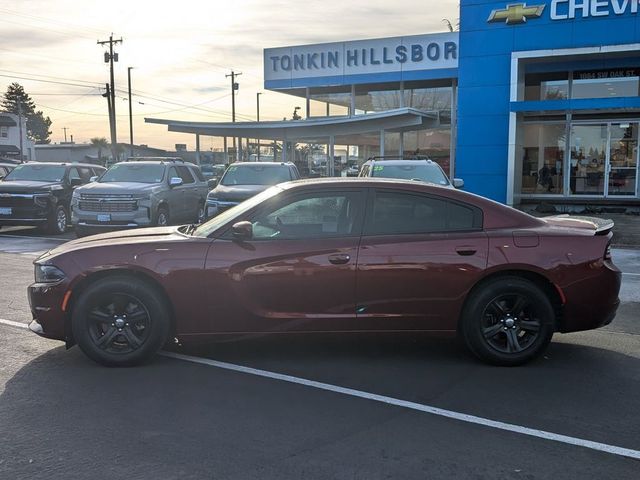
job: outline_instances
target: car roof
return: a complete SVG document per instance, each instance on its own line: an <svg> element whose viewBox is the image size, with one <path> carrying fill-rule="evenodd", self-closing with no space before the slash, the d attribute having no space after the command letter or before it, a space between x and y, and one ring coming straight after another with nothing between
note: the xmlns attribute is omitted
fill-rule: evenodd
<svg viewBox="0 0 640 480"><path fill-rule="evenodd" d="M381 160L374 159L366 161L365 164L370 163L390 165L405 165L409 163L419 163L427 165L439 165L435 161L428 159L407 159L385 160Z"/></svg>
<svg viewBox="0 0 640 480"><path fill-rule="evenodd" d="M104 169L105 167L98 165L88 163L68 162L35 162L31 161L24 163L15 165L13 166L30 165L41 165L64 166L70 166L70 167L74 166L94 168L99 168Z"/></svg>

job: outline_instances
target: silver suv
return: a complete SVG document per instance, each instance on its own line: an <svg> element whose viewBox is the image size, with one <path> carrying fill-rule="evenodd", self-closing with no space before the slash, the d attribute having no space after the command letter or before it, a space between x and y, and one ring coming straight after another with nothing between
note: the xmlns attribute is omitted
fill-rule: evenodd
<svg viewBox="0 0 640 480"><path fill-rule="evenodd" d="M440 166L435 162L429 159L395 159L391 160L384 157L373 157L362 165L359 176L362 177L373 177L394 178L421 181L450 188L462 188L464 185L464 180L456 178L451 182Z"/></svg>
<svg viewBox="0 0 640 480"><path fill-rule="evenodd" d="M114 164L104 174L88 185L75 189L72 198L72 222L78 237L106 231L127 228L168 225L172 223L181 223L202 222L205 217L205 205L208 189L207 183L198 166L179 159L153 159L137 158L133 160Z"/></svg>

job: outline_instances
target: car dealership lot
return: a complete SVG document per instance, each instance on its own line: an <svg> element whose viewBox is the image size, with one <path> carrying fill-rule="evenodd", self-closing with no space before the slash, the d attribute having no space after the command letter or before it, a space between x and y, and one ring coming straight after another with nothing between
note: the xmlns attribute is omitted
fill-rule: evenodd
<svg viewBox="0 0 640 480"><path fill-rule="evenodd" d="M640 253L632 250L614 250L614 260L624 272L619 317L606 329L567 335L556 335L545 357L527 366L509 369L485 366L474 359L452 340L401 336L251 338L176 352L200 359L211 359L261 370L245 373L163 356L143 368L107 369L95 365L75 348L67 353L59 342L45 340L6 322L0 325L0 478L117 478L457 478L637 478L639 463L614 449L609 453L567 443L558 438L545 439L466 421L464 417L446 418L395 402L387 403L374 395L572 437L636 451L640 450L637 398L640 393ZM0 260L1 318L24 325L31 319L24 289L33 277L31 262L37 253L60 243L65 239L41 238L28 229L3 229L0 233ZM330 385L333 391L316 384L302 385L308 380Z"/></svg>

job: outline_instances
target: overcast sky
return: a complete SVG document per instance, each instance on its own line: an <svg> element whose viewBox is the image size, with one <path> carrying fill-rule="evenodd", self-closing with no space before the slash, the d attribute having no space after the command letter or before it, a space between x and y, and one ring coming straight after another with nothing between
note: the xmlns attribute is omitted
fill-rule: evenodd
<svg viewBox="0 0 640 480"><path fill-rule="evenodd" d="M262 50L268 47L441 32L447 29L442 20L458 18L458 0L352 0L294 1L224 0L163 2L147 0L113 0L109 2L70 0L20 0L0 7L3 41L0 47L0 88L3 94L9 83L16 81L23 85L41 110L52 119L52 142L64 141L64 126L77 143L86 142L94 136L109 137L106 100L100 96L108 79L108 66L103 59L104 49L95 42L108 39L111 32L125 41L116 47L119 57L116 70L118 141L128 143L127 67L132 66L134 143L170 149L177 143L187 143L190 149L194 147L194 136L166 132L165 126L144 124L144 117L208 121L231 121L230 80L224 77L232 68L242 73L237 100L237 120L255 120L255 93L263 90ZM293 108L301 102L293 97L268 91L261 96L261 120L290 118ZM208 137L200 146L204 151L213 145Z"/></svg>

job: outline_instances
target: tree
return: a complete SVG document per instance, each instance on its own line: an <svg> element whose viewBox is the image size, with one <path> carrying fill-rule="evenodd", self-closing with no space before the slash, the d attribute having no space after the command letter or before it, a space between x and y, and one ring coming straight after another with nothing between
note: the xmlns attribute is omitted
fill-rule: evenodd
<svg viewBox="0 0 640 480"><path fill-rule="evenodd" d="M105 137L95 137L90 139L90 144L93 146L98 148L98 161L101 162L102 158L102 149L105 149L109 147L109 143Z"/></svg>
<svg viewBox="0 0 640 480"><path fill-rule="evenodd" d="M5 111L19 115L23 115L27 120L27 136L38 144L46 144L50 143L49 137L52 132L49 129L52 123L49 117L45 117L42 111L36 111L36 105L20 84L13 82L7 89L0 104Z"/></svg>

